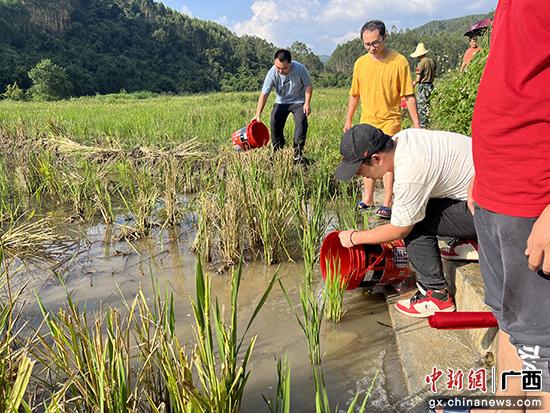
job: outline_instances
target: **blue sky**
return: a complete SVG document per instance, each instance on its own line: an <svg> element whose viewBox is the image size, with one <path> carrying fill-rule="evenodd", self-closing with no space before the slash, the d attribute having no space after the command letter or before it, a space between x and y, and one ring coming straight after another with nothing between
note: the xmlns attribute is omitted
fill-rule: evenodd
<svg viewBox="0 0 550 413"><path fill-rule="evenodd" d="M371 19L382 19L389 28L394 25L399 29L413 28L433 20L440 20L472 14L486 13L496 8L497 0L298 0L223 0L219 1L207 0L162 0L163 3L176 10L200 19L217 21L239 35L250 34L262 37L280 47L290 46L296 40L304 42L318 54L330 54L338 44L358 36L358 32L363 23Z"/></svg>

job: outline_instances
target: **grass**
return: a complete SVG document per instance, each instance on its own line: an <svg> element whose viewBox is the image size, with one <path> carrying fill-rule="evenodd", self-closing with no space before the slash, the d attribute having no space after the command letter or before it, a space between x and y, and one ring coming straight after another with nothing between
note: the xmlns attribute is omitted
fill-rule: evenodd
<svg viewBox="0 0 550 413"><path fill-rule="evenodd" d="M112 98L107 96L85 97L52 103L42 102L20 102L0 101L0 122L13 131L20 120L27 134L48 133L48 121L58 124L71 136L77 137L79 143L88 144L98 142L108 145L112 142L116 142L126 148L141 145L169 146L196 138L203 144L217 147L221 144L229 144L231 134L245 125L254 115L257 99L257 93L215 93L200 95L173 97L162 96L141 100L131 99L122 95ZM331 147L337 149L345 114L347 98L347 89L317 89L312 104L313 112L308 133L310 141L327 140L332 142ZM265 112L263 120L267 124L269 114ZM306 145L306 151L310 152L313 146Z"/></svg>

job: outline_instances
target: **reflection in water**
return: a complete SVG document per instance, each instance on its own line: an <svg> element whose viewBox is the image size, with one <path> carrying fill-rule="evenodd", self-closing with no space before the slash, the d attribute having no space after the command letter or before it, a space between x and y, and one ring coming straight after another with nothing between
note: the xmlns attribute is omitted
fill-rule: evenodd
<svg viewBox="0 0 550 413"><path fill-rule="evenodd" d="M86 303L88 310L97 309L99 305L119 306L122 299L131 300L142 287L146 296L151 297L154 283L158 283L160 290L173 291L176 313L176 330L182 341L191 342L193 317L189 297L194 294L194 273L195 257L189 252L191 234L178 235L175 231L165 231L154 237L130 244L123 242L112 244L107 243L109 229L101 225L89 229L85 235L89 242L65 264L61 273L66 283L66 287L81 304ZM344 303L345 313L341 324L323 322L321 342L326 383L332 405L346 408L357 392L362 393L368 389L377 370L381 369L369 403L368 412L407 411L401 369L396 356L392 330L383 292L368 294L360 290L347 292ZM310 412L315 410L313 384L305 339L294 314L299 308L291 309L281 290L276 286L248 334L258 336L249 368L251 372L243 404L243 412L267 411L262 395L269 397L274 394L277 378L275 357L287 357L291 365L292 410L298 412ZM287 263L271 267L249 262L244 268L239 300L241 321L248 320L272 275L277 271L293 302L299 303L299 288L302 277L301 264ZM38 290L47 308L55 309L65 301L65 289L51 277L51 272L37 266L30 266L24 275L33 279L32 287ZM228 308L230 283L227 275L212 274L212 293ZM26 314L31 321L37 322L41 317L36 306L29 305ZM315 279L321 280L319 272Z"/></svg>

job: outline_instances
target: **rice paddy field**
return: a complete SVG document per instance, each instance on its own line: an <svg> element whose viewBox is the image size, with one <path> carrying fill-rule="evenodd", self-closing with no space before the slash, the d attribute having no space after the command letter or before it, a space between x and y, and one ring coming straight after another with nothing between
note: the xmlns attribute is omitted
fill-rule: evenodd
<svg viewBox="0 0 550 413"><path fill-rule="evenodd" d="M373 226L373 218L355 211L360 189L356 183L336 183L331 175L340 158L338 148L347 102L347 90L315 90L305 153L311 165L294 165L292 157L292 118L286 123L287 149L273 154L270 147L236 153L229 138L255 115L256 93L212 94L180 97L125 94L92 97L53 102L0 102L0 412L255 412L414 411L415 402L405 393L383 291L348 291L329 274L326 286L320 274L318 250L325 235L332 230ZM264 112L263 122L269 124L269 103Z"/></svg>

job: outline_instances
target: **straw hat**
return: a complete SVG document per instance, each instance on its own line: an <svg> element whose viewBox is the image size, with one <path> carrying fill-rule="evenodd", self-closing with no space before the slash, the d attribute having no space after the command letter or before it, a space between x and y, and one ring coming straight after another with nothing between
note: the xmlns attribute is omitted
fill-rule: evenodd
<svg viewBox="0 0 550 413"><path fill-rule="evenodd" d="M418 43L418 44L415 51L409 55L414 58L422 56L428 53L429 51L429 50L425 48L424 43Z"/></svg>

